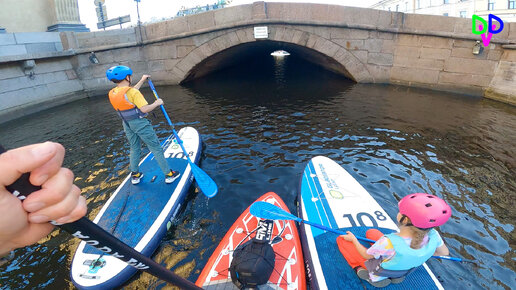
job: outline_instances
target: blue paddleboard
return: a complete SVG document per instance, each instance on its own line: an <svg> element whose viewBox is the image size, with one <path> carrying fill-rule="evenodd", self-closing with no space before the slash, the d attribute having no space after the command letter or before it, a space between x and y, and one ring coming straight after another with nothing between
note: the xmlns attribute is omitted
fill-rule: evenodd
<svg viewBox="0 0 516 290"><path fill-rule="evenodd" d="M376 201L355 179L338 164L327 157L318 156L311 159L305 168L301 180L301 189L299 195L299 215L302 219L328 227L345 231L349 230L358 236L365 237L366 230L372 228L378 229L384 233L390 233L398 230L397 226ZM377 289L365 281L360 279L346 261L340 252L336 242L337 234L303 224L299 228L309 283L312 289ZM388 285L386 289L444 289L440 283L425 263L408 275L402 283Z"/></svg>
<svg viewBox="0 0 516 290"><path fill-rule="evenodd" d="M180 177L170 184L166 184L162 173L152 153L148 154L140 163L140 171L145 175L138 185L131 184L130 175L126 178L102 208L93 221L125 243L148 257L156 250L184 201L193 180L191 169L182 150L172 134L162 145L166 159L172 169L181 173ZM113 256L105 254L82 241L75 253L71 267L71 277L74 285L82 289L105 289L117 287L126 281L138 270ZM201 140L197 131L191 127L184 127L178 134L192 161L198 163L201 151Z"/></svg>

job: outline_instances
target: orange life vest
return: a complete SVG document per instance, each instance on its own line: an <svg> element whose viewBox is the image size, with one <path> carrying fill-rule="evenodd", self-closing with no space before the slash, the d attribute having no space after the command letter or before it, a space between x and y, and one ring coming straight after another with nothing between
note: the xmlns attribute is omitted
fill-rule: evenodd
<svg viewBox="0 0 516 290"><path fill-rule="evenodd" d="M126 93L132 87L124 87L119 90L115 94L115 88L109 92L109 99L113 107L119 114L121 118L125 121L131 120L144 117L147 115L142 112L132 103L128 99Z"/></svg>

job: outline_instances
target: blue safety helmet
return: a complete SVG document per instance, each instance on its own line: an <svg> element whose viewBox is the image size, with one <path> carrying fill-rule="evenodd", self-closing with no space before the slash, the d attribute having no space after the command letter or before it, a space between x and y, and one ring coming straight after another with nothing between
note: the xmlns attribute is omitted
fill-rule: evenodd
<svg viewBox="0 0 516 290"><path fill-rule="evenodd" d="M128 75L132 75L133 71L129 67L121 65L117 65L119 66L114 66L110 68L106 71L106 75L108 79L112 81L116 80L120 81L125 79Z"/></svg>

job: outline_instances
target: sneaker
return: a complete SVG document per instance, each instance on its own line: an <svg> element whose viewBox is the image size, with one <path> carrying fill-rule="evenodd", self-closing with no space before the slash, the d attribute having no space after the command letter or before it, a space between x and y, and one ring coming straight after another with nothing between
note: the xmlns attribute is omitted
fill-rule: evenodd
<svg viewBox="0 0 516 290"><path fill-rule="evenodd" d="M143 177L143 173L139 172L132 172L131 175L131 183L134 185L139 184L140 182Z"/></svg>
<svg viewBox="0 0 516 290"><path fill-rule="evenodd" d="M401 276L403 277L395 278L390 278L392 283L394 284L398 284L403 282L405 280L405 276Z"/></svg>
<svg viewBox="0 0 516 290"><path fill-rule="evenodd" d="M372 282L372 281L368 279L367 282L368 282L373 286L379 288L381 288L389 286L391 284L391 280L390 278L386 278L386 279L376 282Z"/></svg>
<svg viewBox="0 0 516 290"><path fill-rule="evenodd" d="M362 267L358 267L356 270L356 273L359 278L365 280L370 284L375 287L380 288L386 287L391 284L391 279L388 278L377 282L372 282L370 279L369 273L368 270Z"/></svg>
<svg viewBox="0 0 516 290"><path fill-rule="evenodd" d="M376 282L372 282L371 280L367 280L367 282L377 288L381 288L386 287L390 285L391 285L391 279L389 278Z"/></svg>
<svg viewBox="0 0 516 290"><path fill-rule="evenodd" d="M165 179L165 183L169 184L175 181L180 175L180 173L176 171L170 170L170 172L166 175Z"/></svg>
<svg viewBox="0 0 516 290"><path fill-rule="evenodd" d="M368 270L362 267L358 267L356 270L356 273L359 278L364 280L368 280L370 278Z"/></svg>

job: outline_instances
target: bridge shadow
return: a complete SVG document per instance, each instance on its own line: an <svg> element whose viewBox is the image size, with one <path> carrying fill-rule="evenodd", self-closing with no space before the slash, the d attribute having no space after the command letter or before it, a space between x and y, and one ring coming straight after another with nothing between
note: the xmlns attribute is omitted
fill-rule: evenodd
<svg viewBox="0 0 516 290"><path fill-rule="evenodd" d="M277 50L283 50L289 52L291 55L280 58L274 58L278 61L285 60L292 64L292 60L305 62L312 65L313 68L323 68L326 70L345 77L351 80L352 76L343 65L339 63L334 59L315 50L291 43L265 40L266 41L260 41L240 44L221 51L205 59L193 67L188 73L181 84L185 84L202 77L224 70L251 64L254 69L262 63L269 64L272 58L270 53ZM250 71L244 71L246 75L253 74L254 78L267 75L259 75ZM250 68L249 66L242 67L242 69ZM277 63L276 67L281 68ZM303 77L301 74L296 77ZM303 69L302 73L307 73Z"/></svg>
<svg viewBox="0 0 516 290"><path fill-rule="evenodd" d="M336 95L347 90L355 84L352 80L324 68L309 59L310 52L305 49L287 44L267 41L251 45L244 44L227 50L203 62L190 79L181 85L200 97L223 100L229 104L235 103L248 105L281 106L283 102L310 103ZM271 56L272 51L283 50L290 52L290 56L280 57ZM215 70L208 72L209 68L217 68Z"/></svg>

